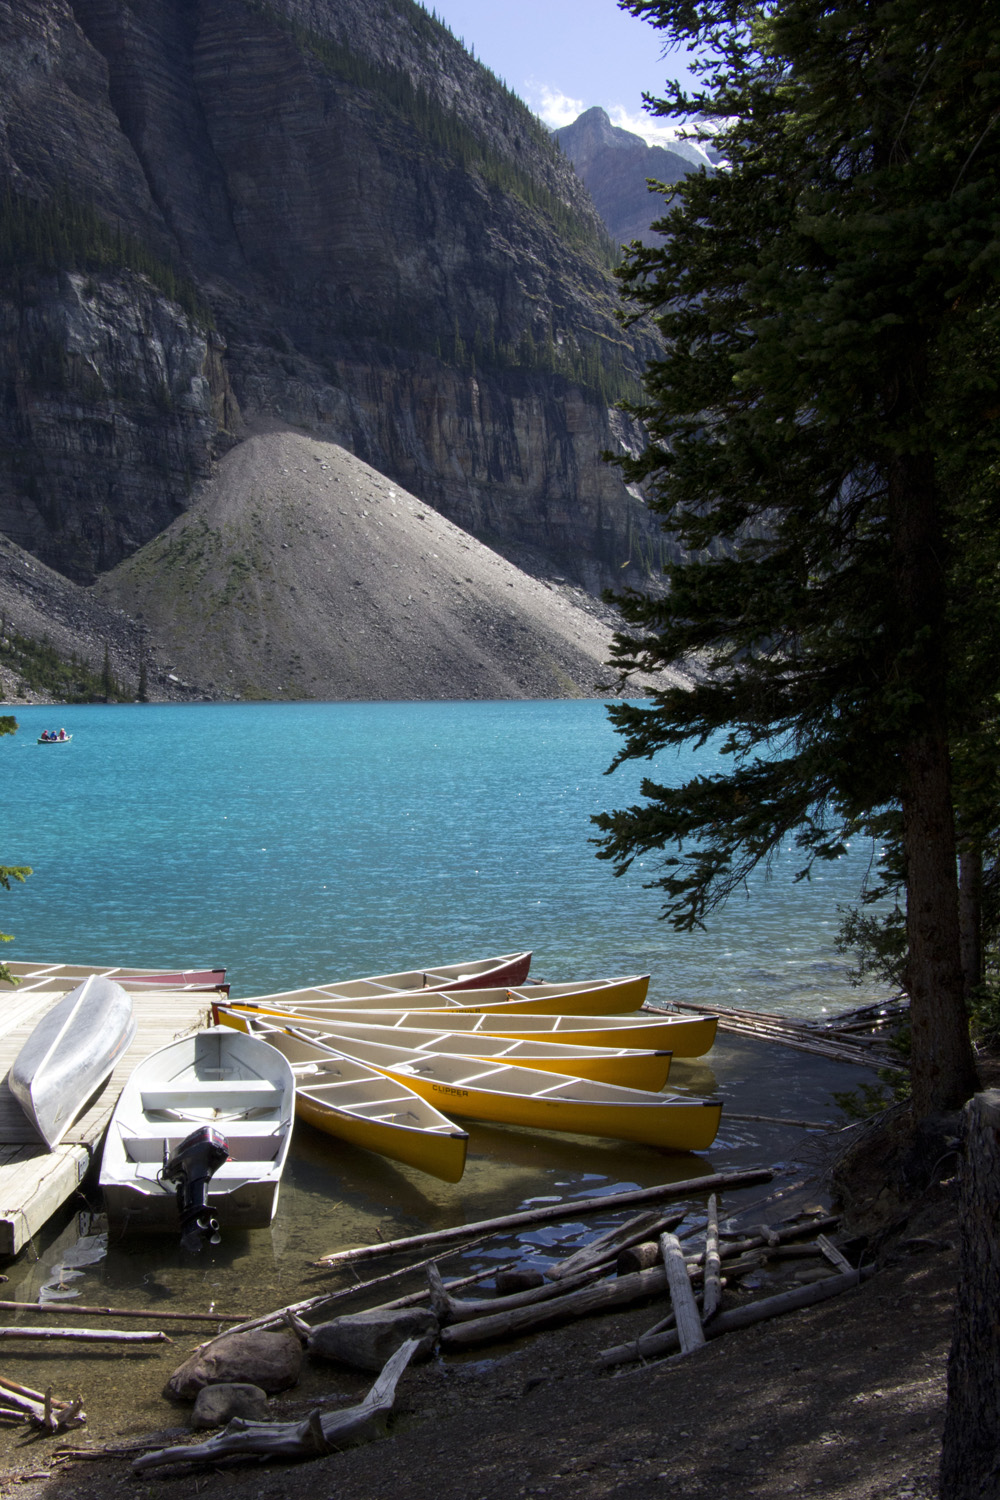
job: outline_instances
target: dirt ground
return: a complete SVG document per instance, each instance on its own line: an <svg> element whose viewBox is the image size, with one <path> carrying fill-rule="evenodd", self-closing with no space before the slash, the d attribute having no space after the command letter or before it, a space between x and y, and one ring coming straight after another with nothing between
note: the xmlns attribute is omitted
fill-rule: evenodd
<svg viewBox="0 0 1000 1500"><path fill-rule="evenodd" d="M51 1500L116 1500L118 1496L203 1494L240 1500L401 1500L501 1500L539 1495L587 1500L708 1495L754 1500L809 1494L836 1500L927 1500L936 1495L958 1246L956 1157L933 1148L904 1174L909 1200L887 1187L892 1143L873 1134L839 1177L850 1205L851 1229L863 1232L876 1272L858 1288L804 1311L718 1338L695 1355L611 1374L594 1368L598 1351L639 1335L663 1314L657 1304L606 1315L457 1358L431 1361L405 1372L387 1437L313 1462L133 1472L127 1458L52 1465L58 1439L27 1440L18 1464L0 1477L0 1494ZM367 1389L368 1379L331 1367L331 1403L352 1405ZM309 1409L292 1394L273 1400L277 1419L300 1419ZM185 1429L179 1425L165 1441L184 1441Z"/></svg>

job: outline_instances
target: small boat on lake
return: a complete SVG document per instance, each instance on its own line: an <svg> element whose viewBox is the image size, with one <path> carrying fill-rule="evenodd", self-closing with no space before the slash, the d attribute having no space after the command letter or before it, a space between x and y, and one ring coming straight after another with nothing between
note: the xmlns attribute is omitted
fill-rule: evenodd
<svg viewBox="0 0 1000 1500"><path fill-rule="evenodd" d="M453 1007L444 1011L431 1008L390 1010L332 1003L303 1004L299 1009L284 1009L246 1001L227 1002L233 1010L250 1009L279 1016L296 1016L310 1024L322 1024L332 1029L344 1021L383 1027L388 1041L396 1029L419 1028L428 1032L443 1027L454 1033L513 1038L531 1042L544 1039L581 1046L665 1050L677 1057L693 1057L705 1055L714 1044L718 1018L714 1016L634 1015L586 1016L507 1013L502 1006L490 1012Z"/></svg>
<svg viewBox="0 0 1000 1500"><path fill-rule="evenodd" d="M317 1019L295 1018L296 1031L316 1037L325 1044L336 1048L341 1038L387 1042L417 1051L491 1059L654 1092L666 1085L672 1056L668 1051L580 1045L543 1038L527 1040L497 1037L478 1032L452 1032L448 1013L436 1013L439 1025L431 1030L414 1027L387 1028L378 1024L357 1023L352 1012L347 1015ZM266 1012L248 1012L245 1006L240 1011L265 1016Z"/></svg>
<svg viewBox="0 0 1000 1500"><path fill-rule="evenodd" d="M694 1099L627 1088L484 1059L428 1053L382 1043L339 1036L327 1044L297 1023L286 1028L336 1055L352 1058L403 1084L448 1113L490 1122L619 1139L675 1150L695 1151L707 1149L716 1137L721 1117L722 1101ZM220 1019L264 1037L274 1028L267 1019L220 1008Z"/></svg>
<svg viewBox="0 0 1000 1500"><path fill-rule="evenodd" d="M171 971L147 969L117 965L89 965L66 963L4 960L13 982L0 982L0 991L14 989L21 991L71 989L88 977L99 976L113 980L127 989L202 990L226 990L225 968L175 970Z"/></svg>
<svg viewBox="0 0 1000 1500"><path fill-rule="evenodd" d="M56 732L43 731L41 735L37 738L36 744L67 744L73 739L73 734L68 734L63 730Z"/></svg>
<svg viewBox="0 0 1000 1500"><path fill-rule="evenodd" d="M375 991L356 995L350 985L323 985L240 1000L240 1004L304 1013L315 1006L327 1012L336 1009L426 1009L468 1013L497 1012L504 1014L563 1014L596 1015L624 1014L639 1009L648 993L649 975L641 975L595 981L571 983L543 983L479 988L456 993L439 990L415 993L398 990Z"/></svg>
<svg viewBox="0 0 1000 1500"><path fill-rule="evenodd" d="M463 1175L469 1135L410 1088L355 1060L332 1054L329 1049L301 1036L271 1028L262 1035L289 1060L296 1081L296 1115L328 1135L415 1168L447 1182L458 1182Z"/></svg>
<svg viewBox="0 0 1000 1500"><path fill-rule="evenodd" d="M104 1084L134 1039L137 1026L131 998L122 985L101 976L91 975L46 1011L21 1048L8 1074L8 1087L50 1151L57 1146L89 1099Z"/></svg>
<svg viewBox="0 0 1000 1500"><path fill-rule="evenodd" d="M264 1039L219 1026L192 1033L147 1056L128 1078L109 1126L99 1178L112 1228L179 1232L187 1249L197 1249L205 1240L216 1241L221 1228L255 1229L270 1224L277 1205L280 1182L290 1144L294 1112L295 1081L287 1059Z"/></svg>

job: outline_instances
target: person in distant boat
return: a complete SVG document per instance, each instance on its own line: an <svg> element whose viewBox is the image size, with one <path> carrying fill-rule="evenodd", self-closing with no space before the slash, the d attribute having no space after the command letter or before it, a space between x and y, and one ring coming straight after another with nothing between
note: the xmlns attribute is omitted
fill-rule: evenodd
<svg viewBox="0 0 1000 1500"><path fill-rule="evenodd" d="M47 741L49 738L49 733L47 730L43 730L40 737L42 741Z"/></svg>
<svg viewBox="0 0 1000 1500"><path fill-rule="evenodd" d="M65 728L60 728L58 735L58 740L64 740L67 738Z"/></svg>

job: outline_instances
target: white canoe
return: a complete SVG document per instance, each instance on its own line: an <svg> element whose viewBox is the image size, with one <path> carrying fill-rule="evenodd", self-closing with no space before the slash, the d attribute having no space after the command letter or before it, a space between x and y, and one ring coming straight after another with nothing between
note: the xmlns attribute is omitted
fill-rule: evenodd
<svg viewBox="0 0 1000 1500"><path fill-rule="evenodd" d="M458 1182L463 1175L469 1135L405 1085L357 1061L330 1053L329 1049L279 1030L267 1031L267 1040L289 1060L296 1080L296 1114L310 1124L332 1136L420 1170L448 1182Z"/></svg>
<svg viewBox="0 0 1000 1500"><path fill-rule="evenodd" d="M137 1027L130 995L113 980L91 975L51 1007L39 1021L20 1050L8 1074L8 1087L50 1151L55 1148L89 1099L108 1078L134 1038Z"/></svg>
<svg viewBox="0 0 1000 1500"><path fill-rule="evenodd" d="M99 1176L109 1219L116 1229L177 1230L179 1217L176 1189L160 1180L166 1153L172 1153L197 1127L212 1126L225 1137L230 1157L211 1177L207 1202L223 1228L265 1228L275 1214L281 1177L289 1150L294 1114L295 1083L288 1061L262 1038L241 1035L228 1027L213 1027L188 1035L147 1056L127 1080L110 1123Z"/></svg>
<svg viewBox="0 0 1000 1500"><path fill-rule="evenodd" d="M694 1151L708 1149L718 1132L722 1106L718 1099L700 1100L633 1089L469 1056L445 1056L371 1041L317 1034L312 1026L290 1022L287 1029L336 1055L353 1058L401 1083L450 1114L493 1122L628 1140L670 1149ZM245 1011L225 1013L220 1007L220 1018L265 1038L276 1028L275 1018L256 1018Z"/></svg>

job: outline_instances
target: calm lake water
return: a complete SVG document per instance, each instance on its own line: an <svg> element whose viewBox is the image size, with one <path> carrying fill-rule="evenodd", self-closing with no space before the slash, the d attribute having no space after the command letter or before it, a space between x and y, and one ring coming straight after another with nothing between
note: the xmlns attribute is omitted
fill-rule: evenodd
<svg viewBox="0 0 1000 1500"><path fill-rule="evenodd" d="M692 1000L809 1015L834 1013L861 1001L834 946L839 906L855 901L869 852L861 848L796 886L792 851L779 858L773 875L715 917L707 934L680 935L658 919L658 893L642 888L652 865L619 879L593 855L591 813L634 801L646 764L604 776L618 743L599 702L138 706L18 708L19 734L0 740L3 805L1 861L35 868L27 884L0 899L0 929L16 934L3 957L170 967L227 966L233 997L531 947L534 976L561 981L649 971L651 1001ZM545 1200L645 1185L743 1166L771 1165L792 1179L807 1168L817 1137L801 1129L734 1120L726 1114L713 1150L698 1156L470 1123L469 1167L461 1184L445 1185L299 1127L272 1230L229 1237L193 1262L170 1240L106 1242L67 1212L11 1268L7 1297L64 1296L122 1306L208 1307L257 1313L321 1289L308 1261L339 1246L473 1220ZM705 1060L673 1066L669 1089L723 1096L729 1113L821 1121L839 1118L831 1094L872 1080L869 1072L725 1037ZM145 1430L177 1419L158 1392L189 1343L183 1336L171 1353L55 1356L8 1346L6 1372L30 1385L85 1392L93 1430ZM511 1258L540 1263L604 1226L595 1217L509 1237L444 1268L453 1275ZM712 763L706 751L656 762L655 776L679 779ZM71 745L37 746L41 729L65 726Z"/></svg>

